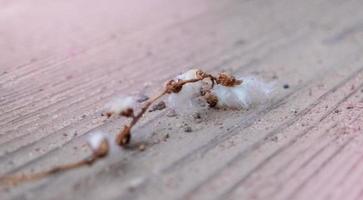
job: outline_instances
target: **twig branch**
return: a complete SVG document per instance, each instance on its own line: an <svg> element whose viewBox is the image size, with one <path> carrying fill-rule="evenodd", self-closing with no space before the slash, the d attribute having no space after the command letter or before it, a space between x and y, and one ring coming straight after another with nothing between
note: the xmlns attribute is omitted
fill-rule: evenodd
<svg viewBox="0 0 363 200"><path fill-rule="evenodd" d="M145 103L140 112L135 116L134 115L130 116L132 119L129 125L125 125L121 132L117 135L116 141L119 145L123 146L129 143L131 138L131 130L133 127L140 119L153 103L164 96L168 94L175 93L177 93L181 91L184 85L191 83L193 83L204 80L204 79L208 78L210 79L212 83L212 88L214 85L214 81L215 83L216 78L211 75L206 73L199 70L196 74L197 78L188 80L182 80L174 81L176 80L171 80L167 83L165 88L163 92L159 95L157 97L153 98Z"/></svg>
<svg viewBox="0 0 363 200"><path fill-rule="evenodd" d="M14 186L20 183L30 181L34 181L51 175L66 171L84 166L88 165L92 165L99 157L95 157L94 156L90 157L90 158L73 163L57 166L47 171L26 175L5 176L0 178L0 185Z"/></svg>
<svg viewBox="0 0 363 200"><path fill-rule="evenodd" d="M163 91L157 96L151 99L144 104L139 113L135 114L133 108L128 108L118 113L123 116L131 118L130 124L124 126L124 127L116 137L116 141L120 146L124 146L130 142L131 136L131 130L137 123L142 117L152 104L164 96L174 93L179 93L182 89L184 85L194 83L206 79L210 79L211 83L211 87L205 91L201 91L202 95L206 100L210 107L214 107L218 103L218 98L211 93L211 89L216 85L214 84L219 84L227 87L231 87L238 85L242 83L242 81L236 79L232 76L224 73L220 73L217 77L199 70L196 73L196 78L188 80L170 80L166 85ZM97 147L93 147L90 145L93 151L93 155L86 159L76 162L58 166L46 171L31 174L27 175L20 175L8 176L0 177L0 185L16 185L23 182L29 181L33 181L52 175L85 166L89 166L93 164L98 160L108 155L109 150L109 146L108 141L104 139ZM113 113L106 113L109 118Z"/></svg>
<svg viewBox="0 0 363 200"><path fill-rule="evenodd" d="M132 119L129 125L125 125L121 132L117 136L116 140L117 144L123 146L129 143L131 138L131 130L133 127L140 119L145 113L152 104L159 99L164 96L168 94L175 93L179 93L182 89L184 85L201 81L205 79L210 79L211 83L211 87L208 91L204 91L204 95L208 104L212 107L216 106L218 100L216 96L212 95L210 91L214 86L215 84L219 84L223 85L227 87L232 87L238 85L242 83L242 81L237 79L231 75L225 73L221 73L216 77L200 70L196 71L196 78L187 80L171 80L167 83L165 88L163 92L159 95L157 97L153 98L145 103L140 112L136 115L127 115L123 114L124 116L131 117Z"/></svg>
<svg viewBox="0 0 363 200"><path fill-rule="evenodd" d="M91 148L93 152L93 154L87 158L80 161L75 162L57 166L49 170L31 174L27 175L22 174L22 175L5 176L1 177L0 178L0 185L7 185L9 186L18 184L24 182L37 180L51 175L59 173L78 168L85 166L89 166L93 164L98 160L107 156L109 152L110 147L108 141L105 139L103 139L96 148L95 148L90 145Z"/></svg>

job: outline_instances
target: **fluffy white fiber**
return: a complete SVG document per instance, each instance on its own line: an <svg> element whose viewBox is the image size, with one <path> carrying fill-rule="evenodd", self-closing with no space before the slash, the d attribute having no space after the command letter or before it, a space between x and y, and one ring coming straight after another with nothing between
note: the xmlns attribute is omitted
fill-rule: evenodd
<svg viewBox="0 0 363 200"><path fill-rule="evenodd" d="M192 112L192 110L197 108L200 107L198 102L199 100L200 95L200 91L202 87L202 82L198 81L200 82L191 83L184 85L182 90L178 93L174 93L169 95L168 100L168 105L173 108L178 112L183 113L188 112ZM197 78L196 75L197 69L192 69L176 77L176 80L188 80Z"/></svg>
<svg viewBox="0 0 363 200"><path fill-rule="evenodd" d="M105 133L101 132L96 132L92 134L88 137L88 143L91 148L91 149L95 151L95 150L99 149L100 146L105 140L108 141L108 139Z"/></svg>
<svg viewBox="0 0 363 200"><path fill-rule="evenodd" d="M237 77L238 80L243 80L242 84L232 87L227 87L220 85L215 85L211 92L218 97L218 102L217 106L222 107L236 109L247 109L255 105L262 104L268 102L270 98L273 91L273 85L260 80L255 77L251 76L245 77ZM201 96L200 92L202 88L205 84L210 82L206 81L186 84L180 92L176 94L171 94L168 99L168 105L173 108L178 112L185 113L191 113L201 108L200 104ZM196 78L197 69L193 69L188 71L185 73L176 77L176 79L187 80Z"/></svg>
<svg viewBox="0 0 363 200"><path fill-rule="evenodd" d="M87 142L89 146L93 151L97 151L102 143L102 142L107 141L110 149L109 148L109 153L112 154L119 153L121 149L117 144L114 137L110 133L99 131L97 131L90 134L87 139Z"/></svg>
<svg viewBox="0 0 363 200"><path fill-rule="evenodd" d="M105 106L105 111L108 112L115 114L119 114L123 111L127 110L129 108L135 109L134 108L136 104L136 100L134 97L128 96L126 97L119 97L115 98Z"/></svg>
<svg viewBox="0 0 363 200"><path fill-rule="evenodd" d="M249 76L251 77L239 77L238 79L243 81L243 83L237 86L231 87L225 87L220 85L216 85L212 90L212 93L218 97L218 102L217 107L224 107L236 109L247 109L255 105L266 103L270 98L271 94L273 90L273 86L264 82L259 80L255 77Z"/></svg>

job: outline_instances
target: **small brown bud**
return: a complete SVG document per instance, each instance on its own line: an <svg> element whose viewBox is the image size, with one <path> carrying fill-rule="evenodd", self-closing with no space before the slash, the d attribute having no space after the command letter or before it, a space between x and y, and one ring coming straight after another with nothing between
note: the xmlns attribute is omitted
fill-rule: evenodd
<svg viewBox="0 0 363 200"><path fill-rule="evenodd" d="M109 144L107 140L105 138L101 143L98 149L95 149L93 153L94 153L95 156L101 158L101 157L105 157L108 154L109 150Z"/></svg>
<svg viewBox="0 0 363 200"><path fill-rule="evenodd" d="M198 70L196 73L196 75L197 79L202 80L206 78L209 78L210 79L212 84L211 86L213 89L214 85L214 84L216 80L216 78L210 74L207 73L201 70Z"/></svg>
<svg viewBox="0 0 363 200"><path fill-rule="evenodd" d="M180 84L182 83L178 80L179 81L171 80L166 84L166 93L178 93L182 90L183 84Z"/></svg>
<svg viewBox="0 0 363 200"><path fill-rule="evenodd" d="M201 70L198 70L196 73L196 77L197 79L201 79L205 78L209 76L208 74Z"/></svg>
<svg viewBox="0 0 363 200"><path fill-rule="evenodd" d="M129 117L133 117L134 116L134 112L132 108L127 108L127 109L121 112L120 115L122 116Z"/></svg>
<svg viewBox="0 0 363 200"><path fill-rule="evenodd" d="M122 146L128 144L131 138L130 127L128 126L124 126L124 128L117 136L116 140L117 144L121 145Z"/></svg>
<svg viewBox="0 0 363 200"><path fill-rule="evenodd" d="M92 149L94 157L103 157L107 155L109 151L109 144L107 138L102 134L95 134L91 136L88 141L88 146Z"/></svg>
<svg viewBox="0 0 363 200"><path fill-rule="evenodd" d="M242 80L238 80L233 76L229 74L225 73L220 73L217 78L217 83L227 87L232 87L236 85L240 85L243 81Z"/></svg>
<svg viewBox="0 0 363 200"><path fill-rule="evenodd" d="M204 98L205 98L207 102L210 107L215 107L218 103L218 97L210 92L211 91L209 91L205 93Z"/></svg>

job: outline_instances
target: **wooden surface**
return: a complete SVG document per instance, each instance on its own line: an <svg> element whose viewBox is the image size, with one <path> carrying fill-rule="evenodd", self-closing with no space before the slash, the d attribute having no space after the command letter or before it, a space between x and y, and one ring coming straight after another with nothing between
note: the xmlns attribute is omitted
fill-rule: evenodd
<svg viewBox="0 0 363 200"><path fill-rule="evenodd" d="M133 146L146 142L146 150L142 152L136 149L125 150L93 165L8 189L0 188L0 199L243 199L363 199L363 0L243 0L239 1L195 0L172 1L166 0L108 1L82 0L36 1L22 0L16 1L0 0L0 175L36 172L86 157L90 153L85 145L87 135L96 130L107 131L115 135L123 123L123 119L104 120L100 115L103 105L116 95L145 93L149 95L158 90L164 81L188 69L197 67L214 73L223 70L243 75L254 74L277 85L272 103L246 111L234 111L212 110L202 115L203 119L199 124L187 116L167 117L167 110L149 113L134 131ZM184 133L183 124L191 126L192 132ZM289 84L289 89L283 89L283 84ZM171 137L163 141L166 134Z"/></svg>

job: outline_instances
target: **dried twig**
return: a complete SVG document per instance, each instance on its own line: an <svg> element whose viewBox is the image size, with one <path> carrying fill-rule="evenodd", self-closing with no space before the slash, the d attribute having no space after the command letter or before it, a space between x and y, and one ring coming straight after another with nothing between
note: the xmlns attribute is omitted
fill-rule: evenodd
<svg viewBox="0 0 363 200"><path fill-rule="evenodd" d="M21 174L23 175L5 176L0 178L0 185L2 185L13 186L23 182L32 181L40 179L48 176L73 169L79 168L83 166L89 166L93 164L98 160L104 157L106 157L109 151L109 145L108 141L104 139L100 143L100 145L96 148L98 149L93 149L93 154L88 158L72 163L70 163L54 167L53 168L49 170L31 174L27 175Z"/></svg>
<svg viewBox="0 0 363 200"><path fill-rule="evenodd" d="M140 112L136 116L132 114L130 115L126 115L122 113L120 114L127 117L131 117L132 119L129 125L125 125L121 132L117 136L116 143L122 146L128 144L131 138L131 130L133 127L140 119L152 104L165 95L173 93L179 93L182 89L184 85L201 81L205 79L210 79L211 83L211 88L208 90L202 92L208 104L212 107L216 106L218 101L217 97L213 95L210 91L214 86L216 84L220 84L227 87L232 87L241 84L242 82L231 75L224 73L220 73L218 77L214 77L213 75L206 73L200 70L195 73L197 78L188 80L171 80L167 83L165 88L163 92L154 98L145 103Z"/></svg>
<svg viewBox="0 0 363 200"><path fill-rule="evenodd" d="M68 164L55 167L47 171L45 171L28 175L7 176L1 178L0 181L1 184L12 186L10 185L16 185L19 183L28 181L32 181L40 179L57 173L66 171L72 169L78 168L82 166L91 165L97 160L97 158L91 157L91 158L80 161L73 163Z"/></svg>
<svg viewBox="0 0 363 200"><path fill-rule="evenodd" d="M210 90L214 87L215 84L219 84L228 87L232 87L236 85L240 85L242 81L236 79L231 75L224 73L220 73L217 77L199 70L196 73L196 78L188 80L170 80L166 85L163 91L157 96L148 100L142 107L140 111L135 115L133 108L127 108L123 110L118 114L125 117L132 118L129 124L124 126L116 138L116 142L121 146L124 146L130 142L131 136L131 130L143 116L152 104L153 104L161 98L166 95L174 93L178 93L182 90L184 85L201 81L208 78L211 82L210 88L200 92L203 95L210 107L216 106L218 102L218 98L212 94ZM26 175L19 175L0 177L0 184L13 185L23 182L36 180L58 173L77 168L84 166L90 166L98 160L107 156L109 149L109 142L105 139L96 147L89 145L93 151L93 154L89 158L76 162L68 164L57 166L49 170L37 173ZM109 112L105 113L107 117L111 117L114 113Z"/></svg>

